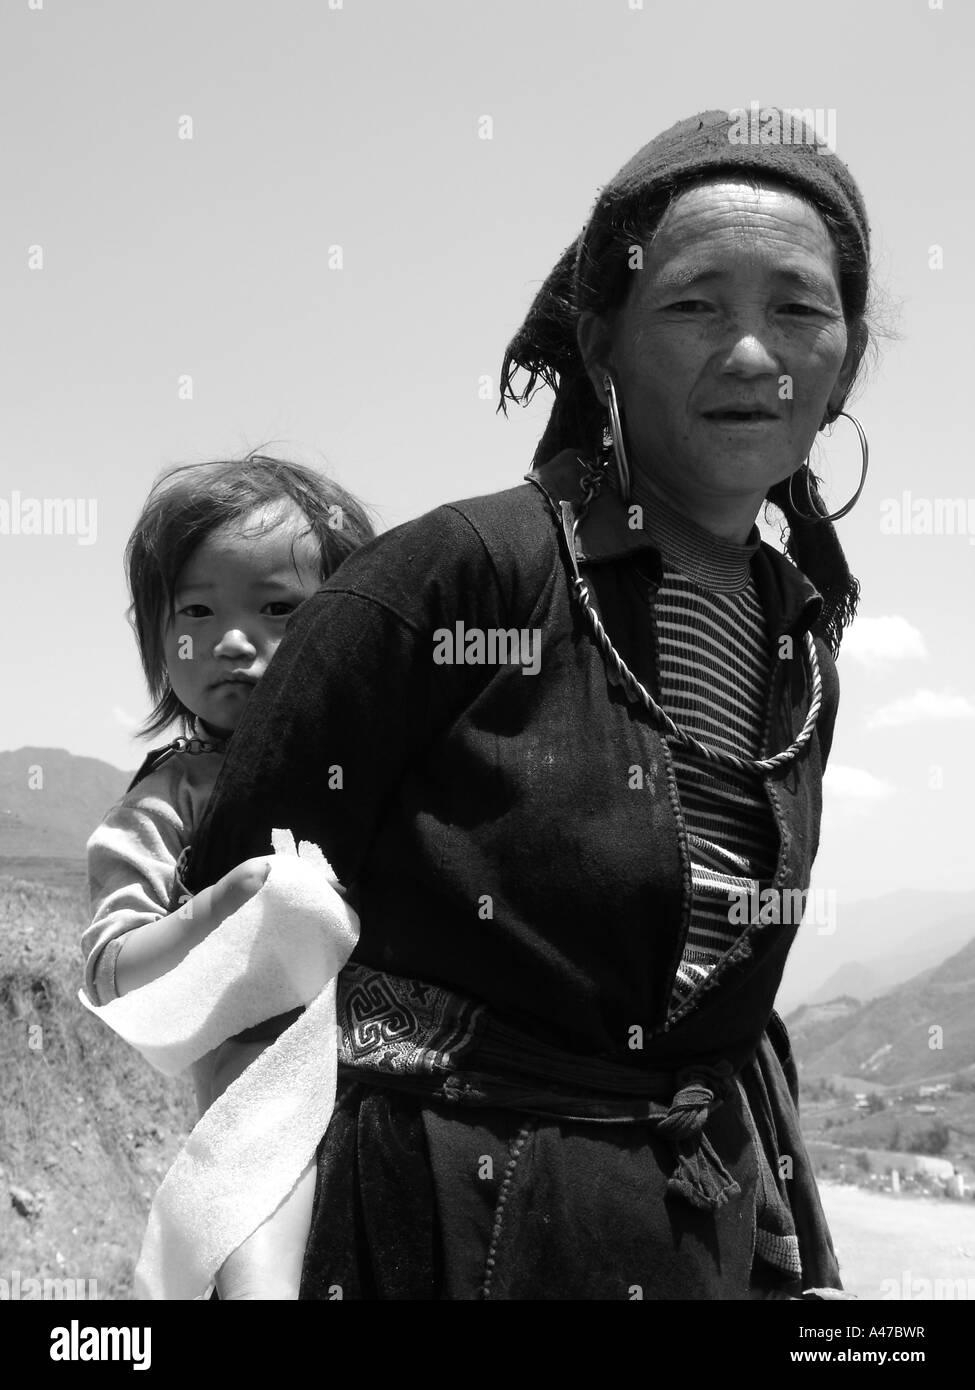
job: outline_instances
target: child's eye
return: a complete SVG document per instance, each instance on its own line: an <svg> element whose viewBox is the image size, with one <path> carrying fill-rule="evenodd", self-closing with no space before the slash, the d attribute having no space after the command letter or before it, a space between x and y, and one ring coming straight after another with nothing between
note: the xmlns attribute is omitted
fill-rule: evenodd
<svg viewBox="0 0 975 1390"><path fill-rule="evenodd" d="M190 618L202 618L211 615L212 611L206 605L198 604L189 604L177 610L178 615Z"/></svg>
<svg viewBox="0 0 975 1390"><path fill-rule="evenodd" d="M288 601L274 601L265 605L261 611L272 617L286 617L291 615L299 605Z"/></svg>

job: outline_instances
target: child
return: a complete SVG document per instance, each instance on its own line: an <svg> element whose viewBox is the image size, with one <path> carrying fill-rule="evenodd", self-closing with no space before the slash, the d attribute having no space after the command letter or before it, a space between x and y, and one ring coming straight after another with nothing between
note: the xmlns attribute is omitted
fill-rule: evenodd
<svg viewBox="0 0 975 1390"><path fill-rule="evenodd" d="M135 629L148 688L156 704L142 731L150 735L178 722L185 736L148 756L123 799L111 810L88 843L92 924L83 936L86 993L100 1006L165 974L260 888L269 870L269 857L249 860L194 897L189 909L182 881L188 851L214 785L226 744L242 717L250 695L282 639L290 616L351 551L375 534L361 504L333 482L301 466L252 454L244 460L190 465L167 472L153 488L127 545L126 563ZM314 1191L313 1163L285 1202L225 1263L216 1279L221 1298L296 1298ZM258 1028L225 1043L194 1066L193 1075L201 1115L268 1043L274 1031Z"/></svg>

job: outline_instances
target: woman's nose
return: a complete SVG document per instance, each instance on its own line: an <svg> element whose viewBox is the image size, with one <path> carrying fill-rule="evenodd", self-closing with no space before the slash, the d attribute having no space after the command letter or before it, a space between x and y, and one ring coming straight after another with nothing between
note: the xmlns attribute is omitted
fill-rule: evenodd
<svg viewBox="0 0 975 1390"><path fill-rule="evenodd" d="M242 630L238 629L227 630L214 649L214 656L238 657L245 656L252 658L256 655L256 647Z"/></svg>
<svg viewBox="0 0 975 1390"><path fill-rule="evenodd" d="M768 341L768 331L752 325L747 327L738 324L732 331L730 340L724 351L723 369L729 373L748 377L769 374L779 374L780 363Z"/></svg>
<svg viewBox="0 0 975 1390"><path fill-rule="evenodd" d="M750 309L729 315L726 326L728 334L722 344L723 370L741 377L759 377L768 373L779 373L780 364L769 338L769 326L763 312L750 305Z"/></svg>

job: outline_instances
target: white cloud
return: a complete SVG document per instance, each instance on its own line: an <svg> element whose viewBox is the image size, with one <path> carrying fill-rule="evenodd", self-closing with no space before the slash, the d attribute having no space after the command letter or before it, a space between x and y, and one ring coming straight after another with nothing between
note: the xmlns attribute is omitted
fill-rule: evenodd
<svg viewBox="0 0 975 1390"><path fill-rule="evenodd" d="M823 783L825 792L835 798L848 803L857 803L861 805L879 802L892 795L895 789L893 785L861 769L830 763L827 768Z"/></svg>
<svg viewBox="0 0 975 1390"><path fill-rule="evenodd" d="M896 661L910 659L924 659L928 655L922 633L904 618L898 615L886 615L873 618L857 618L844 635L842 652L869 669L876 669Z"/></svg>
<svg viewBox="0 0 975 1390"><path fill-rule="evenodd" d="M975 706L967 697L948 690L939 693L928 689L919 689L913 695L901 698L879 708L868 719L868 728L899 727L920 722L956 719L967 719L975 717Z"/></svg>

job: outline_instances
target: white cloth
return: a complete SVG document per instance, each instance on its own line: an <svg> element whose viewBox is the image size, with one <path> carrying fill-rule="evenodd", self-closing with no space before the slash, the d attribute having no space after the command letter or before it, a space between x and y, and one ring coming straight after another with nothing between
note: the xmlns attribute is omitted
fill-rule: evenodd
<svg viewBox="0 0 975 1390"><path fill-rule="evenodd" d="M155 1299L205 1298L223 1262L284 1200L313 1156L332 1115L337 1077L335 981L358 939L358 917L337 890L335 877L318 847L303 842L297 854L290 832L275 831L272 867L260 891L199 944L173 970L137 990L97 1008L80 992L80 1001L166 1075L180 1072L226 1039L269 1018L306 1005L302 1015L241 1074L202 1116L160 1187L153 1202L135 1278L137 1297Z"/></svg>

